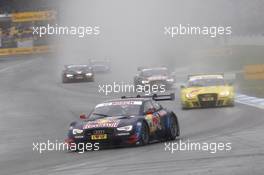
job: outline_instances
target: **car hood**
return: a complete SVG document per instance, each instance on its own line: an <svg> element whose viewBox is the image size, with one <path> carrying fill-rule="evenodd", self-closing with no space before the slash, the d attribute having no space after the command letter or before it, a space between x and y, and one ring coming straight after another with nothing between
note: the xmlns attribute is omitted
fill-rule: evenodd
<svg viewBox="0 0 264 175"><path fill-rule="evenodd" d="M189 93L193 95L203 94L208 93L217 93L217 94L222 92L225 91L233 91L233 87L231 86L210 86L206 87L197 87L185 88L181 91L184 93Z"/></svg>
<svg viewBox="0 0 264 175"><path fill-rule="evenodd" d="M119 127L133 124L137 119L137 117L135 116L119 116L115 117L108 117L100 119L87 121L83 123L83 129L87 129L102 128L115 128Z"/></svg>

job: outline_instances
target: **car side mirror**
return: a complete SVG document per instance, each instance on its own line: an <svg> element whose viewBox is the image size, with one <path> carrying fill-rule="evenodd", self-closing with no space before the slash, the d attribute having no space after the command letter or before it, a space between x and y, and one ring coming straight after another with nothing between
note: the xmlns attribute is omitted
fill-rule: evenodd
<svg viewBox="0 0 264 175"><path fill-rule="evenodd" d="M80 119L84 120L88 118L86 115L87 114L80 114Z"/></svg>

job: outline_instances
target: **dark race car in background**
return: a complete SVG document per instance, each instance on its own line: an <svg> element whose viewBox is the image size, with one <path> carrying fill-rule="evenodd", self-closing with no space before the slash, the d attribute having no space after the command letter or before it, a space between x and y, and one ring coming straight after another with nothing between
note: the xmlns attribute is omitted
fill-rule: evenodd
<svg viewBox="0 0 264 175"><path fill-rule="evenodd" d="M167 68L165 67L148 68L144 68L140 67L141 68L138 68L139 73L134 77L134 84L135 86L140 85L144 86L145 85L163 85L165 89L172 89L174 84L174 79L170 74Z"/></svg>
<svg viewBox="0 0 264 175"><path fill-rule="evenodd" d="M64 83L75 82L79 82L84 81L93 82L94 80L94 74L92 69L93 68L87 65L65 65L65 69L63 70L62 77L62 82Z"/></svg>
<svg viewBox="0 0 264 175"><path fill-rule="evenodd" d="M90 63L89 63L95 73L109 73L111 70L110 61L108 60L90 60Z"/></svg>
<svg viewBox="0 0 264 175"><path fill-rule="evenodd" d="M69 144L90 143L99 143L100 146L121 145L119 146L132 145L145 145L151 142L158 141L164 141L173 140L180 135L180 131L178 119L175 113L161 106L157 101L170 100L174 100L174 93L169 95L161 95L129 97L121 97L123 98L103 102L97 105L88 116L84 115L81 115L82 120L73 122L70 125L68 133L68 137L65 142Z"/></svg>

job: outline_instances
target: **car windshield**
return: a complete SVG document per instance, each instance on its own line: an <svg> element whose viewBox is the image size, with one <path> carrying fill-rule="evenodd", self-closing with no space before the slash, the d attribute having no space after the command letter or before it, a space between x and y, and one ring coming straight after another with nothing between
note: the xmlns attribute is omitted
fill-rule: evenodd
<svg viewBox="0 0 264 175"><path fill-rule="evenodd" d="M106 117L115 117L126 116L139 115L142 102L140 101L120 101L116 102L110 102L104 103L97 105L91 114L89 118L92 120L93 120Z"/></svg>
<svg viewBox="0 0 264 175"><path fill-rule="evenodd" d="M143 70L143 76L147 77L159 75L163 76L167 76L168 74L168 70L166 69L146 69L148 70Z"/></svg>
<svg viewBox="0 0 264 175"><path fill-rule="evenodd" d="M225 81L222 79L199 79L195 80L189 81L188 86L191 87L195 87L199 86L197 87L203 86L201 87L206 86L220 86L225 85Z"/></svg>

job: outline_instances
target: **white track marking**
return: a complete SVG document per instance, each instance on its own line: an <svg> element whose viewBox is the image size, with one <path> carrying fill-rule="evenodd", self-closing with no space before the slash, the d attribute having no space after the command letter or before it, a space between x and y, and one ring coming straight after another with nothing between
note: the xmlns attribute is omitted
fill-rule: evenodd
<svg viewBox="0 0 264 175"><path fill-rule="evenodd" d="M236 102L250 106L256 107L257 108L264 109L264 98L260 98L248 96L243 94L237 94L235 100Z"/></svg>

